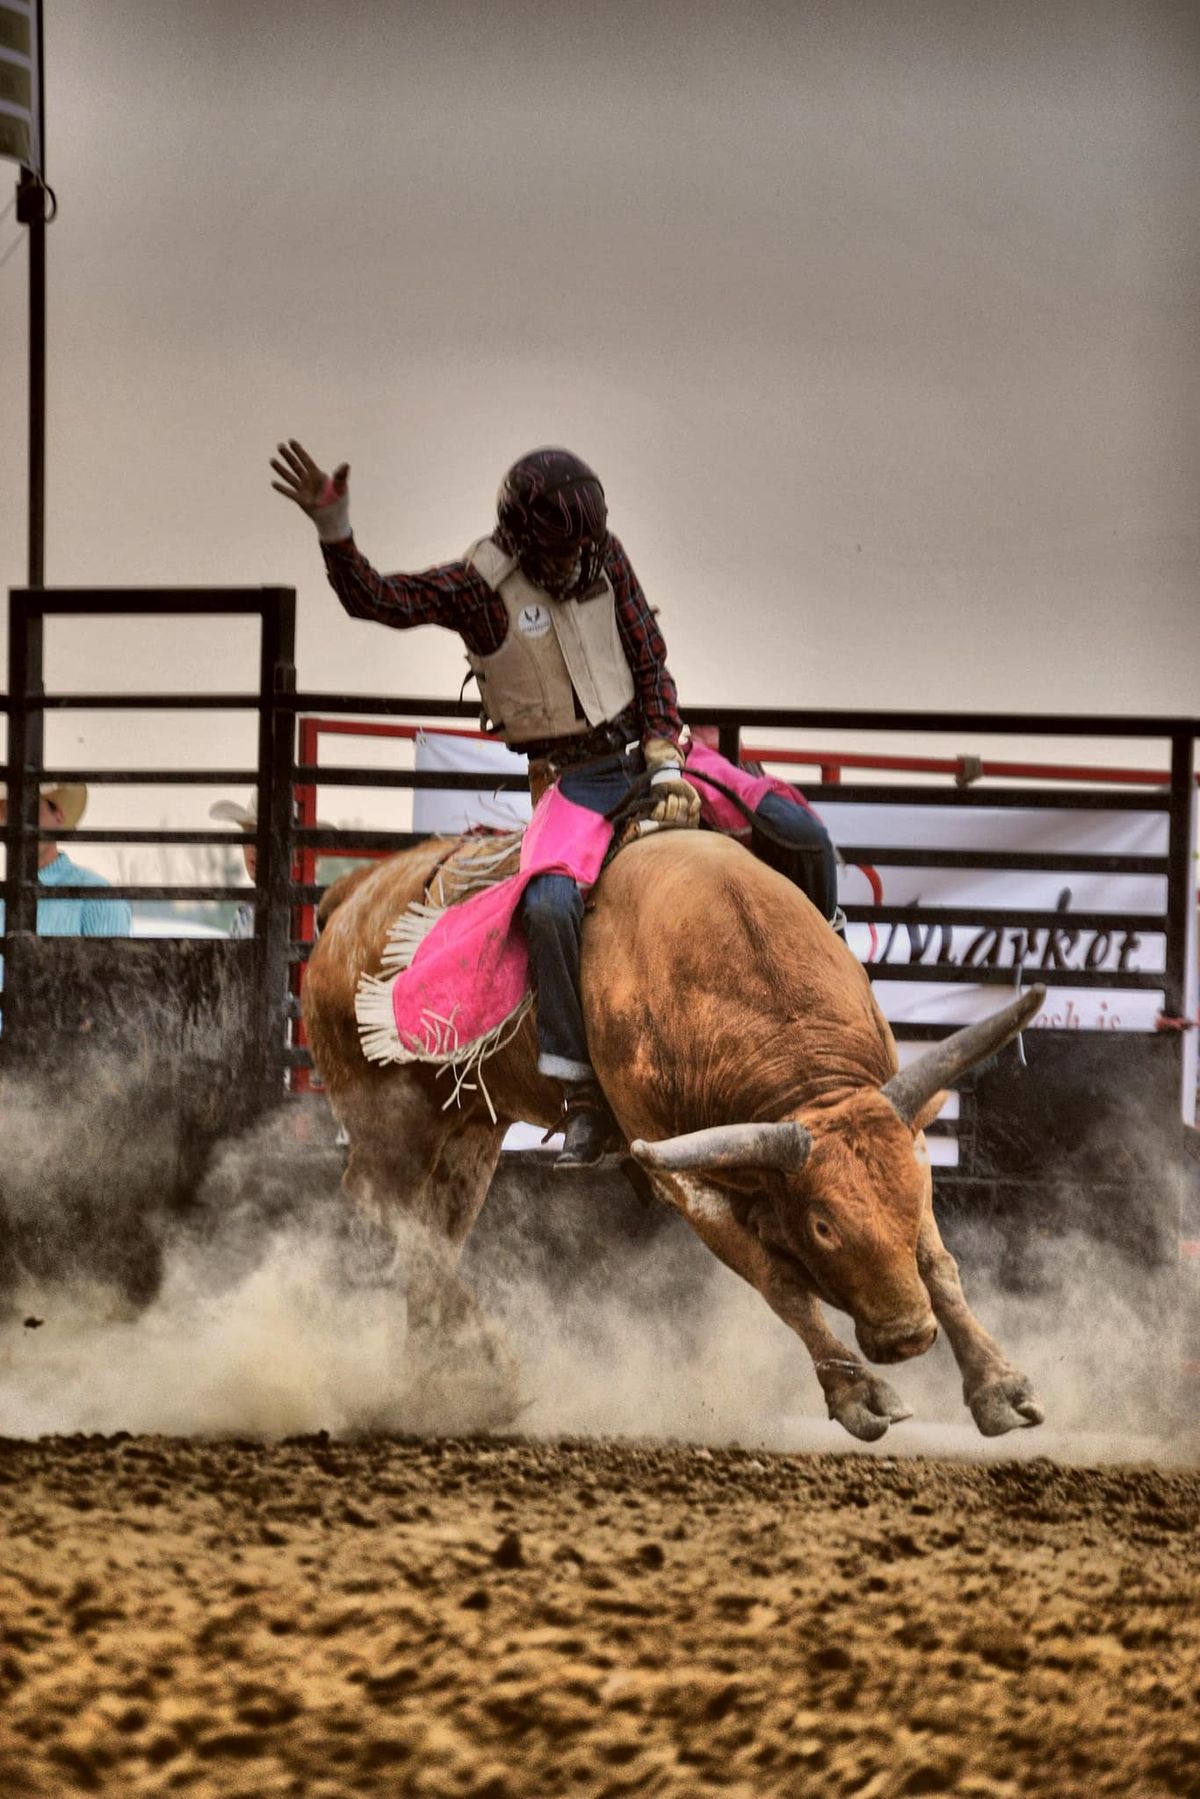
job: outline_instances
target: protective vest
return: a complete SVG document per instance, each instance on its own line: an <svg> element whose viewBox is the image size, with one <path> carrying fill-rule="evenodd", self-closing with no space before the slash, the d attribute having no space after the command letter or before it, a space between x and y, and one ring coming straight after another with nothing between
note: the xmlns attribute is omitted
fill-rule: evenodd
<svg viewBox="0 0 1200 1799"><path fill-rule="evenodd" d="M471 544L464 558L502 598L508 615L508 629L500 648L488 655L466 654L476 678L487 715L511 746L537 739L578 736L619 716L635 699L633 678L618 632L614 591L607 575L586 600L555 600L527 578L516 561L487 537ZM578 716L576 695L585 715Z"/></svg>

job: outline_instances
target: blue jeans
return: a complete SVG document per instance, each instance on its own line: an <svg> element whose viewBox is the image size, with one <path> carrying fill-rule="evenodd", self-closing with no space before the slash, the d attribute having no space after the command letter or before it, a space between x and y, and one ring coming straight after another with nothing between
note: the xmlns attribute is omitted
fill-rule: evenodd
<svg viewBox="0 0 1200 1799"><path fill-rule="evenodd" d="M542 1074L571 1083L594 1078L584 1027L580 991L580 960L584 902L577 883L567 875L545 873L530 880L522 896L520 912L528 943L532 978L537 997L538 1069ZM567 770L557 783L563 794L578 806L605 815L625 797L645 767L640 752L611 757L578 771Z"/></svg>
<svg viewBox="0 0 1200 1799"><path fill-rule="evenodd" d="M528 943L532 977L538 1004L538 1072L569 1083L593 1078L581 1005L580 966L584 902L577 883L567 875L545 874L532 878L522 896L520 912ZM826 918L833 918L837 903L837 864L831 840L821 822L803 808L774 793L765 795L757 810L774 831L802 854L798 884ZM606 814L621 802L645 767L640 751L627 756L613 756L579 771L566 770L558 784L565 797L593 812Z"/></svg>
<svg viewBox="0 0 1200 1799"><path fill-rule="evenodd" d="M837 909L837 862L832 842L823 824L813 814L774 792L765 794L755 811L776 833L801 853L798 872L791 877L827 920L833 918Z"/></svg>

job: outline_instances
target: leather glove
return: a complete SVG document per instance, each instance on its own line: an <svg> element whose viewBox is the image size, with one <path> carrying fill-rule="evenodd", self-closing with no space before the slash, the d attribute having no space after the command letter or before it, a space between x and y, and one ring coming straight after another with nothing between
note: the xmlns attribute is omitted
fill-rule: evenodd
<svg viewBox="0 0 1200 1799"><path fill-rule="evenodd" d="M681 753L676 745L667 738L649 738L644 745L644 756L651 783L651 790L655 803L650 815L653 821L668 828L696 828L700 821L700 798L694 787L683 778Z"/></svg>
<svg viewBox="0 0 1200 1799"><path fill-rule="evenodd" d="M656 799L650 818L665 827L696 828L700 822L700 796L685 779L664 777L652 779L652 793Z"/></svg>
<svg viewBox="0 0 1200 1799"><path fill-rule="evenodd" d="M342 463L331 477L315 463L301 443L293 439L278 445L279 459L271 459L271 468L281 478L270 485L290 499L314 521L321 542L343 542L351 536L348 489L349 465Z"/></svg>

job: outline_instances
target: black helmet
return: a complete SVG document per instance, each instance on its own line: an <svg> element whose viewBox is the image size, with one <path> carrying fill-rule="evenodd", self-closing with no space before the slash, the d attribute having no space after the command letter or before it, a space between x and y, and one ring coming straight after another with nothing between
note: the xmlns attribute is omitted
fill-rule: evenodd
<svg viewBox="0 0 1200 1799"><path fill-rule="evenodd" d="M586 592L598 577L608 543L606 500L598 476L577 457L563 449L541 448L521 457L505 475L498 492L496 540L508 554L516 556L525 573L554 597L561 598Z"/></svg>

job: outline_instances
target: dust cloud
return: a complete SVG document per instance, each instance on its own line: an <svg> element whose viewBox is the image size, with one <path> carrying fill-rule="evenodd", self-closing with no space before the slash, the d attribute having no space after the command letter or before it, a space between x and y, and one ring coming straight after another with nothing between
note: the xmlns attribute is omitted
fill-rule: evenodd
<svg viewBox="0 0 1200 1799"><path fill-rule="evenodd" d="M534 1437L628 1437L768 1449L1013 1458L1049 1454L1062 1461L1198 1459L1196 1426L1182 1426L1175 1269L1146 1267L1080 1233L1042 1240L1021 1284L999 1277L994 1242L958 1245L964 1283L976 1313L1033 1381L1046 1407L1046 1427L990 1442L980 1438L962 1402L959 1377L944 1339L924 1358L886 1372L916 1415L873 1446L858 1445L829 1420L805 1350L753 1292L721 1267L666 1209L634 1197L617 1174L595 1196L524 1169L500 1177L461 1270L480 1305L467 1303L447 1356L434 1360L408 1334L403 1285L352 1241L337 1184L341 1159L326 1118L298 1138L295 1120L275 1117L218 1150L197 1190L182 1204L163 1203L165 1144L152 1131L131 1133L115 1075L49 1116L45 1095L8 1093L0 1134L4 1218L0 1223L0 1436L122 1432L273 1439L305 1433L463 1434L495 1427ZM101 1189L87 1185L99 1165L109 1170ZM832 1322L850 1340L848 1320Z"/></svg>
<svg viewBox="0 0 1200 1799"><path fill-rule="evenodd" d="M1075 1233L1042 1245L1034 1291L1012 1291L964 1249L960 1270L972 1308L1015 1365L1030 1375L1045 1407L1046 1425L991 1441L980 1436L963 1402L960 1375L944 1336L925 1357L883 1371L915 1413L872 1446L857 1443L824 1416L824 1400L804 1348L746 1284L693 1247L681 1226L644 1251L632 1299L621 1278L631 1271L625 1258L610 1259L611 1285L561 1303L535 1282L501 1283L497 1300L534 1382L532 1402L521 1427L532 1434L652 1437L765 1450L853 1451L877 1455L939 1454L994 1460L1050 1455L1067 1462L1200 1460L1200 1432L1183 1427L1187 1397L1180 1367L1176 1271L1140 1267L1119 1251ZM695 1285L659 1305L645 1301L657 1273L665 1288L674 1282L685 1251ZM830 1313L832 1326L849 1345L854 1339L849 1319Z"/></svg>

